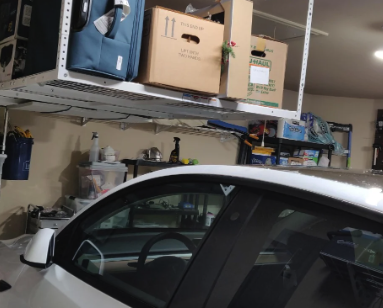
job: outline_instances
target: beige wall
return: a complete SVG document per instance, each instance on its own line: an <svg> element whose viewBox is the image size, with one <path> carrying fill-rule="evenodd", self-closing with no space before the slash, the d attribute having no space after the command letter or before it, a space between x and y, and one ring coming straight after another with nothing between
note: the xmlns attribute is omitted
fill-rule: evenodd
<svg viewBox="0 0 383 308"><path fill-rule="evenodd" d="M47 206L59 205L61 201L60 197L66 194L76 194L78 181L76 165L81 161L88 161L87 153L91 145L92 132L97 131L100 135L100 147L110 145L115 149L121 151L120 158L135 158L144 149L155 146L159 148L166 160L174 147L173 138L177 134L166 132L155 135L149 126L144 130L131 128L122 132L117 125L98 123L88 123L85 127L81 127L75 120L60 119L44 117L33 113L11 111L11 125L19 125L25 129L30 128L35 138L31 162L29 181L2 181L0 204L0 240L20 235L23 231L25 226L25 208L30 203ZM179 134L181 141L181 157L197 158L201 164L235 164L237 152L237 141L220 142L218 138L193 136Z"/></svg>
<svg viewBox="0 0 383 308"><path fill-rule="evenodd" d="M375 123L378 109L383 109L383 100L361 99L338 97L334 97L315 95L305 95L303 103L303 112L311 112L323 118L324 120L346 124L352 123L353 127L352 149L351 162L351 167L355 169L367 169L371 168L372 158L372 145L374 141L375 127ZM292 110L296 109L297 93L292 91L285 91L284 96L284 108ZM333 157L333 161L332 166L337 167L345 167L346 162L344 157ZM346 147L347 143L347 134L339 133L334 134L336 140Z"/></svg>

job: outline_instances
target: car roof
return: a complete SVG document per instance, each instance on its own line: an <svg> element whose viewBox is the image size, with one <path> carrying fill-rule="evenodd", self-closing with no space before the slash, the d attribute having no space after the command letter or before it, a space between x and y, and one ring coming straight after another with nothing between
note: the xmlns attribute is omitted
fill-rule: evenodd
<svg viewBox="0 0 383 308"><path fill-rule="evenodd" d="M383 214L383 176L380 172L351 170L345 170L329 168L288 167L244 166L210 165L197 165L195 166L183 166L165 169L149 173L130 180L116 187L96 200L78 213L77 217L84 211L89 208L94 204L116 192L125 188L145 181L157 179L163 177L167 177L179 175L209 175L230 177L251 180L280 185L328 197L359 206L371 211Z"/></svg>

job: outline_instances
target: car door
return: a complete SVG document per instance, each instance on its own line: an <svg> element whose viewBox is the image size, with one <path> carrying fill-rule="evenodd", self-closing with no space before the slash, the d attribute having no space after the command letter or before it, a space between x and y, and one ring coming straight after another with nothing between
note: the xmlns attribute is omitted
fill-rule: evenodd
<svg viewBox="0 0 383 308"><path fill-rule="evenodd" d="M81 308L100 307L165 307L177 291L179 283L189 284L195 289L206 287L202 292L189 294L183 300L198 300L203 302L207 295L236 240L242 225L256 203L258 196L253 191L243 188L230 177L183 175L156 179L136 184L107 197L80 215L57 236L54 263L50 268L41 271L28 267L13 288L14 297L10 302L9 307L38 307L43 308L60 307L77 307ZM197 273L200 277L199 282L186 277L189 272Z"/></svg>
<svg viewBox="0 0 383 308"><path fill-rule="evenodd" d="M239 308L284 308L303 307L318 308L383 307L383 240L382 215L377 213L372 216L366 211L360 212L361 216L349 213L346 209L355 210L352 205L316 195L302 192L294 195L301 195L302 199L274 192L264 191L262 200L247 223L218 278L206 302L206 308L220 307Z"/></svg>

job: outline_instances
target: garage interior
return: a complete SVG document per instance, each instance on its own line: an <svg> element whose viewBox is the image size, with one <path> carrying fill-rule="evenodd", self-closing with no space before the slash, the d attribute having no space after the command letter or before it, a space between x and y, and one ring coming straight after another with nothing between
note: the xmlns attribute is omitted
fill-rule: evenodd
<svg viewBox="0 0 383 308"><path fill-rule="evenodd" d="M48 207L61 206L65 195L76 195L78 188L78 164L83 161L87 161L92 142L92 132L98 132L101 148L109 145L120 152L119 159L135 159L146 149L157 147L161 152L165 161L174 148L173 137L178 136L181 140L181 158L195 158L203 165L213 164L232 165L236 164L239 146L238 140L217 134L189 132L185 130L180 133L175 127L159 129L155 123L121 125L113 121L91 120L84 125L82 117L68 117L27 111L9 107L9 120L12 126L16 125L30 130L34 137L29 176L28 181L2 180L1 191L0 224L0 239L7 239L21 235L25 230L28 203ZM337 1L323 0L315 2L312 27L329 35L311 35L310 47L302 112L311 112L327 121L353 125L351 169L371 169L378 109L383 109L383 89L380 82L383 77L382 60L374 56L375 51L383 49L381 38L383 33L381 15L383 4L376 1ZM288 44L288 51L283 98L283 109L296 110L304 39L304 29L264 19L254 14L252 33L269 35L279 38ZM306 22L308 0L287 1L281 0L254 0L254 10L276 16L305 26ZM190 1L163 1L147 1L146 8L158 5L183 12ZM346 157L333 156L331 167L344 168ZM343 145L347 144L347 134L334 133L335 139ZM196 0L191 4L196 8L206 7L211 2L204 0ZM248 120L229 120L233 124L247 126ZM140 168L139 173L151 172L153 168ZM133 177L133 168L129 167L128 179ZM1 97L0 103L10 98Z"/></svg>

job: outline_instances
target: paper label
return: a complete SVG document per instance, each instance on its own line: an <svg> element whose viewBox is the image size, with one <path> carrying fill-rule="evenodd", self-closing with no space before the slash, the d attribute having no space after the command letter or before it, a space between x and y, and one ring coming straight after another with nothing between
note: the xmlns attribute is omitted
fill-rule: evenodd
<svg viewBox="0 0 383 308"><path fill-rule="evenodd" d="M250 83L268 85L269 83L269 79L270 69L265 67L255 66L253 64L250 68Z"/></svg>
<svg viewBox="0 0 383 308"><path fill-rule="evenodd" d="M120 71L122 66L123 58L122 56L118 56L117 62L116 69Z"/></svg>
<svg viewBox="0 0 383 308"><path fill-rule="evenodd" d="M30 27L31 18L32 12L32 6L28 5L24 5L23 13L22 18L22 25L25 26Z"/></svg>
<svg viewBox="0 0 383 308"><path fill-rule="evenodd" d="M109 31L114 19L115 9L113 8L108 12L94 21L94 24L96 28L100 33L104 35ZM115 0L115 5L122 5L123 7L123 11L122 16L120 22L122 22L130 13L130 6L128 0Z"/></svg>

